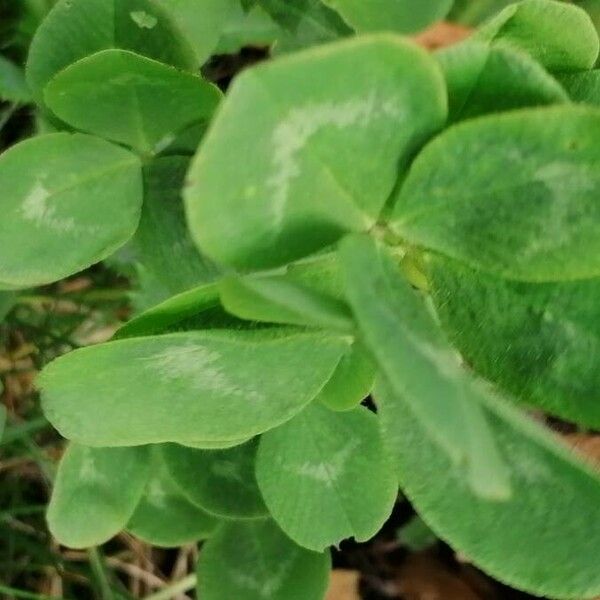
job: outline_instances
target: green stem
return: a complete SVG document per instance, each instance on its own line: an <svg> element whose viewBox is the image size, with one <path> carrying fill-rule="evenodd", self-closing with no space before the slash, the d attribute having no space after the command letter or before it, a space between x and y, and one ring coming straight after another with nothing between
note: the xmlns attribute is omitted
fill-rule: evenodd
<svg viewBox="0 0 600 600"><path fill-rule="evenodd" d="M194 588L197 582L197 578L195 574L192 574L169 586L164 588L158 592L144 598L144 600L169 600L180 593L184 593Z"/></svg>
<svg viewBox="0 0 600 600"><path fill-rule="evenodd" d="M21 424L8 426L5 430L4 434L0 442L0 446L10 444L23 438L34 434L37 432L50 427L50 423L43 417Z"/></svg>
<svg viewBox="0 0 600 600"><path fill-rule="evenodd" d="M55 596L49 596L41 595L16 589L0 584L0 593L5 594L9 597L11 597L29 600L63 600L62 598Z"/></svg>
<svg viewBox="0 0 600 600"><path fill-rule="evenodd" d="M92 548L88 550L88 555L91 567L100 589L100 596L102 600L115 600L115 596L111 587L110 582L105 567L103 559L97 548Z"/></svg>

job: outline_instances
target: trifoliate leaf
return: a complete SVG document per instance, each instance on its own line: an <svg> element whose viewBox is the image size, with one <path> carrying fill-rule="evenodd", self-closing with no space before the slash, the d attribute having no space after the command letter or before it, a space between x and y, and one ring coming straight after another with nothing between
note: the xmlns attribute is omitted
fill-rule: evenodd
<svg viewBox="0 0 600 600"><path fill-rule="evenodd" d="M185 194L189 226L199 247L216 260L245 270L282 265L326 247L349 231L366 231L374 225L399 175L417 148L444 123L446 115L445 89L438 65L423 50L398 37L382 35L351 40L300 53L253 68L237 78L201 146L189 174L189 184Z"/></svg>

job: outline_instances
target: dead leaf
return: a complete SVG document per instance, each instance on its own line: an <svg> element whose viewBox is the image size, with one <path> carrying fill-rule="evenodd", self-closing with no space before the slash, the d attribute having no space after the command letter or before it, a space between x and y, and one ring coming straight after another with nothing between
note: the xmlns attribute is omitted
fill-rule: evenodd
<svg viewBox="0 0 600 600"><path fill-rule="evenodd" d="M397 592L406 600L487 600L485 596L480 595L461 578L459 573L452 572L443 563L428 552L422 552L411 555L401 567L396 580Z"/></svg>
<svg viewBox="0 0 600 600"><path fill-rule="evenodd" d="M573 434L565 434L563 438L577 453L581 455L595 466L600 468L600 435L595 434L575 433Z"/></svg>
<svg viewBox="0 0 600 600"><path fill-rule="evenodd" d="M359 589L359 582L360 576L359 572L346 570L334 570L331 575L330 586L325 600L360 600Z"/></svg>
<svg viewBox="0 0 600 600"><path fill-rule="evenodd" d="M440 22L427 29L413 38L415 42L430 50L434 50L452 45L460 42L467 38L470 34L471 30L463 26L445 22Z"/></svg>

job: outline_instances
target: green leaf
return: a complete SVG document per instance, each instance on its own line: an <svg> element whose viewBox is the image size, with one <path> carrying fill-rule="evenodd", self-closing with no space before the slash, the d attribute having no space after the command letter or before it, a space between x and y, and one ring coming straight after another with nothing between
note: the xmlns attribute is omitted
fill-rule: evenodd
<svg viewBox="0 0 600 600"><path fill-rule="evenodd" d="M122 339L132 337L147 336L165 332L170 327L191 317L209 314L219 307L219 299L218 286L214 283L208 283L178 294L143 312L120 328L114 336L118 339Z"/></svg>
<svg viewBox="0 0 600 600"><path fill-rule="evenodd" d="M527 54L509 46L500 46L468 41L443 50L437 53L448 87L450 115L449 121L458 121L490 113L501 112L524 107L562 103L567 103L569 98L563 87L534 60Z"/></svg>
<svg viewBox="0 0 600 600"><path fill-rule="evenodd" d="M122 446L173 441L232 441L258 434L289 420L313 399L330 377L350 341L331 335L280 330L263 332L235 331L201 331L123 340L77 350L54 361L45 369L38 382L43 392L43 407L48 418L64 437L95 446Z"/></svg>
<svg viewBox="0 0 600 600"><path fill-rule="evenodd" d="M221 306L217 283L209 283L178 294L145 311L123 326L116 334L116 338L134 337L187 329L192 324L195 329L230 328L247 328L253 326L249 323L245 323L227 314ZM286 278L301 286L309 288L319 295L327 295L341 300L343 296L343 284L336 253L330 253L311 257L288 266L285 272Z"/></svg>
<svg viewBox="0 0 600 600"><path fill-rule="evenodd" d="M160 452L160 446L155 446L153 450L152 470L143 495L133 515L127 524L127 530L134 535L145 542L155 546L166 547L175 547L205 539L212 534L218 523L216 519L187 500L173 481L164 464Z"/></svg>
<svg viewBox="0 0 600 600"><path fill-rule="evenodd" d="M6 408L4 404L0 404L0 442L2 439L6 423L6 417L7 413ZM3 386L1 382L0 383L0 393L2 392L3 388Z"/></svg>
<svg viewBox="0 0 600 600"><path fill-rule="evenodd" d="M288 265L285 269L286 277L290 280L302 286L307 287L322 295L330 296L339 300L344 300L344 284L343 277L339 263L337 252L333 251L313 255Z"/></svg>
<svg viewBox="0 0 600 600"><path fill-rule="evenodd" d="M412 552L421 552L437 543L438 538L420 517L416 515L405 525L398 531L398 541Z"/></svg>
<svg viewBox="0 0 600 600"><path fill-rule="evenodd" d="M331 410L343 411L353 409L369 395L373 388L377 370L376 365L362 343L355 341L341 359L331 378L318 396L318 400L324 403Z"/></svg>
<svg viewBox="0 0 600 600"><path fill-rule="evenodd" d="M141 166L138 158L126 150L94 137L78 134L57 133L33 138L17 144L0 156L0 189L4 190L0 205L3 217L0 223L0 247L4 248L0 262L0 281L11 286L30 287L51 282L75 273L109 256L133 235L138 224L142 200Z"/></svg>
<svg viewBox="0 0 600 600"><path fill-rule="evenodd" d="M392 437L398 461L401 487L427 524L458 552L501 581L537 595L558 598L591 598L600 594L600 575L597 558L600 553L600 539L592 534L600 519L600 481L596 472L575 459L571 451L559 444L542 428L519 413L517 409L486 396L482 405L493 436L507 468L514 493L502 502L486 499L474 492L462 476L460 466L453 464L432 440L413 406L391 392L390 386L383 383L374 392L382 419Z"/></svg>
<svg viewBox="0 0 600 600"><path fill-rule="evenodd" d="M280 28L275 51L280 53L296 51L308 47L335 41L352 33L352 32L336 12L327 7L321 0L259 0L259 4Z"/></svg>
<svg viewBox="0 0 600 600"><path fill-rule="evenodd" d="M256 472L259 486L270 513L286 534L301 546L317 552L351 537L362 543L374 536L390 515L397 496L398 484L393 462L382 439L377 417L366 409L361 407L349 412L333 412L315 402L286 424L262 435L257 459ZM365 495L359 490L369 490Z"/></svg>
<svg viewBox="0 0 600 600"><path fill-rule="evenodd" d="M84 548L102 544L121 531L126 525L138 504L149 476L149 456L147 448L91 448L74 444L70 444L59 466L47 515L48 524L52 534L61 544L73 548Z"/></svg>
<svg viewBox="0 0 600 600"><path fill-rule="evenodd" d="M197 442L191 441L179 442L180 445L191 448L205 450L220 450L232 448L244 444L253 438L244 438L239 440L219 441L201 441Z"/></svg>
<svg viewBox="0 0 600 600"><path fill-rule="evenodd" d="M220 298L226 310L239 318L256 321L314 327L337 330L343 332L353 332L354 326L350 313L346 305L341 301L314 291L310 288L294 282L284 275L241 277L228 276L219 284Z"/></svg>
<svg viewBox="0 0 600 600"><path fill-rule="evenodd" d="M596 428L600 427L600 377L596 357L600 355L600 278L563 283L531 284L504 280L482 273L441 257L431 257L428 266L432 293L442 324L469 364L479 372L526 402L567 419Z"/></svg>
<svg viewBox="0 0 600 600"><path fill-rule="evenodd" d="M6 291L0 290L0 324L12 309L17 300L17 296L14 292L10 291Z"/></svg>
<svg viewBox="0 0 600 600"><path fill-rule="evenodd" d="M162 0L162 4L185 34L189 43L195 51L197 65L202 65L215 50L222 34L228 22L232 19L239 8L239 0Z"/></svg>
<svg viewBox="0 0 600 600"><path fill-rule="evenodd" d="M261 5L256 4L246 11L239 4L235 11L222 28L221 36L216 50L217 54L234 54L247 46L272 46L281 35L282 31Z"/></svg>
<svg viewBox="0 0 600 600"><path fill-rule="evenodd" d="M326 5L339 12L349 25L358 32L367 32L387 30L403 33L413 33L423 30L429 25L444 18L448 13L452 5L452 0L429 0L418 2L411 0L371 0L367 2L363 0L323 0Z"/></svg>
<svg viewBox="0 0 600 600"><path fill-rule="evenodd" d="M478 381L472 379L464 369L457 354L447 341L432 314L428 311L423 299L404 278L391 256L371 239L356 236L344 240L340 249L341 258L346 274L348 299L353 309L365 343L375 357L383 374L388 378L394 394L409 405L429 437L464 473L464 477L479 495L496 499L504 499L510 496L511 491L504 464L498 453L480 404L490 392Z"/></svg>
<svg viewBox="0 0 600 600"><path fill-rule="evenodd" d="M422 50L398 37L370 36L299 53L244 72L233 85L192 166L185 196L190 229L198 244L212 259L247 270L285 264L332 244L347 231L366 231L374 225L399 175L416 149L443 124L447 113L443 78L434 60Z"/></svg>
<svg viewBox="0 0 600 600"><path fill-rule="evenodd" d="M461 124L446 131L430 144L415 161L400 193L392 222L393 230L410 243L432 249L477 268L508 278L537 282L575 279L600 276L600 204L596 201L600 190L600 111L586 107L570 106L533 109L486 117Z"/></svg>
<svg viewBox="0 0 600 600"><path fill-rule="evenodd" d="M591 19L583 9L567 3L553 0L523 0L507 7L483 26L474 35L472 39L510 45L525 51L551 71L559 72L591 69L597 61L600 45L597 32Z"/></svg>
<svg viewBox="0 0 600 600"><path fill-rule="evenodd" d="M46 104L59 118L76 128L132 147L143 153L155 153L170 144L178 133L194 123L208 121L222 96L219 89L199 77L124 50L111 49L99 52L74 63L58 73L45 87L44 96Z"/></svg>
<svg viewBox="0 0 600 600"><path fill-rule="evenodd" d="M140 224L131 244L136 258L135 262L138 279L138 288L133 295L134 306L138 311L152 308L176 295L209 283L217 278L218 270L214 264L199 253L191 239L186 225L181 193L189 160L182 157L163 157L150 162L144 170L145 195Z"/></svg>
<svg viewBox="0 0 600 600"><path fill-rule="evenodd" d="M475 26L497 14L502 9L509 5L513 4L515 0L454 0L453 7L449 14L449 20L454 23L460 23L469 26Z"/></svg>
<svg viewBox="0 0 600 600"><path fill-rule="evenodd" d="M31 95L27 85L23 71L16 65L4 57L0 55L0 100L19 103L27 103L31 101Z"/></svg>
<svg viewBox="0 0 600 600"><path fill-rule="evenodd" d="M221 450L207 450L188 448L174 444L165 445L162 451L164 459L170 474L181 491L189 500L207 512L220 518L233 519L251 519L267 517L268 512L257 486L255 474L255 461L257 446L256 440L252 440L244 444Z"/></svg>
<svg viewBox="0 0 600 600"><path fill-rule="evenodd" d="M39 27L31 44L26 71L27 81L35 96L40 100L45 85L59 72L76 61L100 51L115 48L131 51L180 68L192 70L197 66L195 55L163 7L152 0L59 0Z"/></svg>
<svg viewBox="0 0 600 600"><path fill-rule="evenodd" d="M559 79L564 87L575 102L590 104L596 106L600 106L600 70L592 70L592 71L570 74L560 74Z"/></svg>
<svg viewBox="0 0 600 600"><path fill-rule="evenodd" d="M225 598L249 600L322 600L326 592L331 564L329 555L311 552L299 547L290 540L270 521L253 521L227 524L218 529L214 537L203 546L198 567L198 595L204 600L221 600Z"/></svg>

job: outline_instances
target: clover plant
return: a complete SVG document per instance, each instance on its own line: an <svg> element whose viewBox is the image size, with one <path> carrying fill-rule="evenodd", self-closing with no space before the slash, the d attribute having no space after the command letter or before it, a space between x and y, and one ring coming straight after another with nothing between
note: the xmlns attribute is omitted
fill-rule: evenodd
<svg viewBox="0 0 600 600"><path fill-rule="evenodd" d="M590 429L600 429L600 117L599 37L591 19L580 7L551 0L523 0L496 13L464 42L430 55L404 35L447 15L452 2L318 0L57 0L31 42L24 84L14 66L7 71L15 98L33 98L46 133L17 144L0 156L0 280L6 302L16 290L58 281L123 249L134 257L140 288L136 315L109 342L76 350L50 363L38 379L46 417L70 443L58 469L47 519L57 541L76 549L101 544L124 529L150 543L166 547L204 540L197 570L203 600L318 600L324 597L330 565L328 548L348 538L366 542L386 523L400 489L434 533L475 564L512 587L555 598L591 598L600 594L600 474L542 425L541 411ZM225 94L198 73L210 54L235 51L248 43L269 43L274 58L238 74Z"/></svg>

